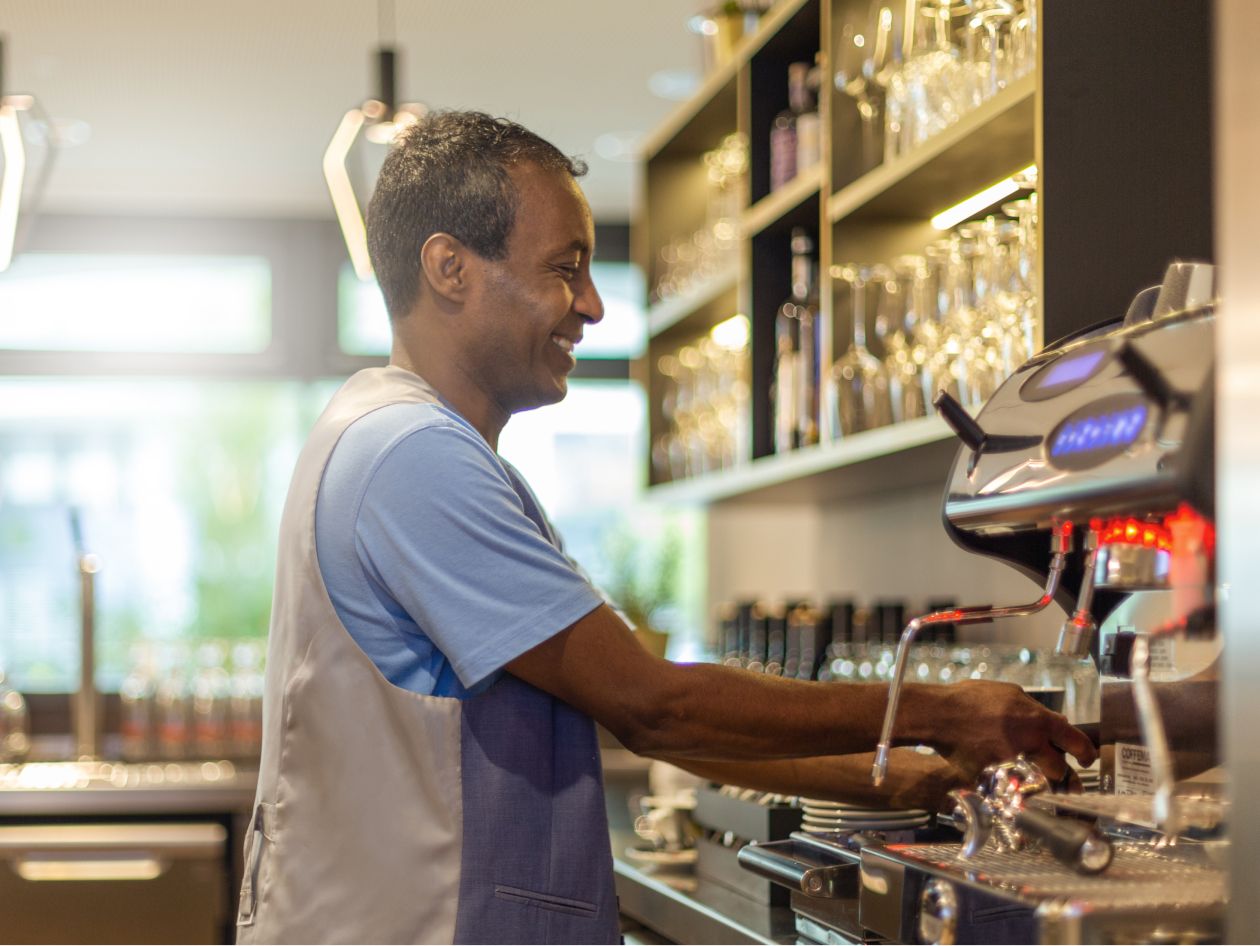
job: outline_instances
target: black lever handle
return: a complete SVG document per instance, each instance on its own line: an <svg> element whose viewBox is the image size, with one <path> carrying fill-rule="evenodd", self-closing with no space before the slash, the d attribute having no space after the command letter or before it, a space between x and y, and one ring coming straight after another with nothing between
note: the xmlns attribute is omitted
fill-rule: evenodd
<svg viewBox="0 0 1260 946"><path fill-rule="evenodd" d="M983 453L997 453L1028 449L1041 443L1043 438L1039 436L992 435L985 432L961 403L942 388L933 400L933 404L963 443L973 451L973 459Z"/></svg>
<svg viewBox="0 0 1260 946"><path fill-rule="evenodd" d="M970 415L964 406L946 391L941 389L933 400L933 405L964 444L974 451L981 452L986 438L985 432Z"/></svg>
<svg viewBox="0 0 1260 946"><path fill-rule="evenodd" d="M1166 413L1171 408L1184 405L1188 400L1186 395L1169 384L1162 371L1145 355L1127 340L1116 352L1116 358L1125 370L1137 383L1144 393Z"/></svg>
<svg viewBox="0 0 1260 946"><path fill-rule="evenodd" d="M1092 825L1070 818L1061 818L1048 813L1027 808L1022 808L1015 813L1013 818L1016 829L1024 835L1041 841L1044 847L1057 859L1082 874L1097 874L1106 869L1111 862L1114 852L1110 842Z"/></svg>

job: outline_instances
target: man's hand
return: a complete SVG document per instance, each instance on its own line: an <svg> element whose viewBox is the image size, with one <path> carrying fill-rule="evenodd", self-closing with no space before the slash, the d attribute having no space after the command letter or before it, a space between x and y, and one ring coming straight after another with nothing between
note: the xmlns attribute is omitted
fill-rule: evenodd
<svg viewBox="0 0 1260 946"><path fill-rule="evenodd" d="M1009 761L1021 753L1037 764L1053 782L1062 779L1068 771L1065 753L1073 755L1082 765L1090 765L1097 757L1097 749L1086 735L1071 725L1063 715L1048 710L1013 684L971 680L944 687L909 687L906 692L909 713L899 715L899 722L907 722L893 731L900 742L917 741L933 746L955 766L973 779L988 764Z"/></svg>

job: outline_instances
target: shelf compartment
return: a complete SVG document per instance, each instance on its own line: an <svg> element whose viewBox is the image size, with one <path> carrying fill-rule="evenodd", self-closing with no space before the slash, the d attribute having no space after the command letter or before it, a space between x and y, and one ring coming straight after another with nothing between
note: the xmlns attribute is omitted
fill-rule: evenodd
<svg viewBox="0 0 1260 946"><path fill-rule="evenodd" d="M739 266L732 266L685 293L649 307L647 314L648 336L654 339L686 321L693 315L708 307L736 289L738 281Z"/></svg>
<svg viewBox="0 0 1260 946"><path fill-rule="evenodd" d="M959 443L954 434L939 417L926 417L857 434L839 441L798 450L789 454L764 457L733 469L649 487L648 494L653 501L683 504L825 502L884 491L939 483L943 488Z"/></svg>
<svg viewBox="0 0 1260 946"><path fill-rule="evenodd" d="M650 160L658 154L672 147L689 148L690 127L699 119L703 126L703 114L716 99L732 93L736 76L755 54L779 33L783 27L809 0L783 0L762 16L755 32L744 37L734 50L730 59L704 76L698 89L686 100L676 107L643 143L641 150L645 159Z"/></svg>
<svg viewBox="0 0 1260 946"><path fill-rule="evenodd" d="M1035 161L1035 77L1028 75L968 114L908 155L871 171L830 196L827 203L827 216L832 223L845 219L927 218Z"/></svg>
<svg viewBox="0 0 1260 946"><path fill-rule="evenodd" d="M741 236L746 239L756 235L776 222L820 191L823 179L821 164L802 173L778 190L773 192L745 211L740 220Z"/></svg>

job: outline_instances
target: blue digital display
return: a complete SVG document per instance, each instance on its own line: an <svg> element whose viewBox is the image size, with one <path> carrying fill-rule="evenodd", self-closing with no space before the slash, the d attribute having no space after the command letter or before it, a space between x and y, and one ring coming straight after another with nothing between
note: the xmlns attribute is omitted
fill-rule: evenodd
<svg viewBox="0 0 1260 946"><path fill-rule="evenodd" d="M1059 359L1037 383L1038 390L1081 381L1088 377L1107 353L1104 349L1095 349L1078 356Z"/></svg>
<svg viewBox="0 0 1260 946"><path fill-rule="evenodd" d="M1050 449L1050 457L1061 457L1103 450L1119 451L1134 443L1140 435L1146 424L1148 409L1144 403L1126 408L1068 421L1059 430Z"/></svg>

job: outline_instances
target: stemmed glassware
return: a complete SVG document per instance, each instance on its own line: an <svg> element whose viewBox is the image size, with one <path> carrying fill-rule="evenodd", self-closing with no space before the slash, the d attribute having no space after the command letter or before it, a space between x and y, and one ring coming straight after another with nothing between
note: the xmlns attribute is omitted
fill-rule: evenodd
<svg viewBox="0 0 1260 946"><path fill-rule="evenodd" d="M924 416L927 407L919 380L921 365L916 359L921 304L917 284L924 264L923 257L909 255L897 258L890 269L882 271L882 280L875 304L875 333L882 347L889 383L891 413L894 423Z"/></svg>
<svg viewBox="0 0 1260 946"><path fill-rule="evenodd" d="M892 422L888 372L884 363L872 354L867 346L867 324L874 272L868 267L847 265L832 268L835 291L833 311L838 325L843 323L844 313L851 317L852 343L832 367L832 381L835 391L835 407L831 430L845 436L886 425Z"/></svg>
<svg viewBox="0 0 1260 946"><path fill-rule="evenodd" d="M884 91L895 67L898 54L893 26L894 19L890 0L877 0L866 13L852 10L841 24L836 58L835 87L854 100L861 121L862 149L862 171L869 170L880 162L880 134L882 129Z"/></svg>
<svg viewBox="0 0 1260 946"><path fill-rule="evenodd" d="M899 45L891 46L900 56L890 56L881 84L887 91L884 108L884 161L891 161L917 147L1035 67L1037 26L1034 0L905 0L905 17Z"/></svg>
<svg viewBox="0 0 1260 946"><path fill-rule="evenodd" d="M671 481L735 466L750 457L751 430L747 320L741 316L725 322L726 332L716 330L656 360L660 389L661 431L652 442L651 459L657 481Z"/></svg>
<svg viewBox="0 0 1260 946"><path fill-rule="evenodd" d="M741 211L742 183L748 172L748 146L746 136L731 133L716 148L704 154L707 187L705 224L690 235L673 239L660 248L653 297L658 302L683 294L736 265L739 246L739 215Z"/></svg>
<svg viewBox="0 0 1260 946"><path fill-rule="evenodd" d="M1011 27L1018 14L1013 0L970 0L971 11L967 24L970 67L975 73L975 88L981 101L989 98L1008 85L1013 77L1011 41Z"/></svg>

